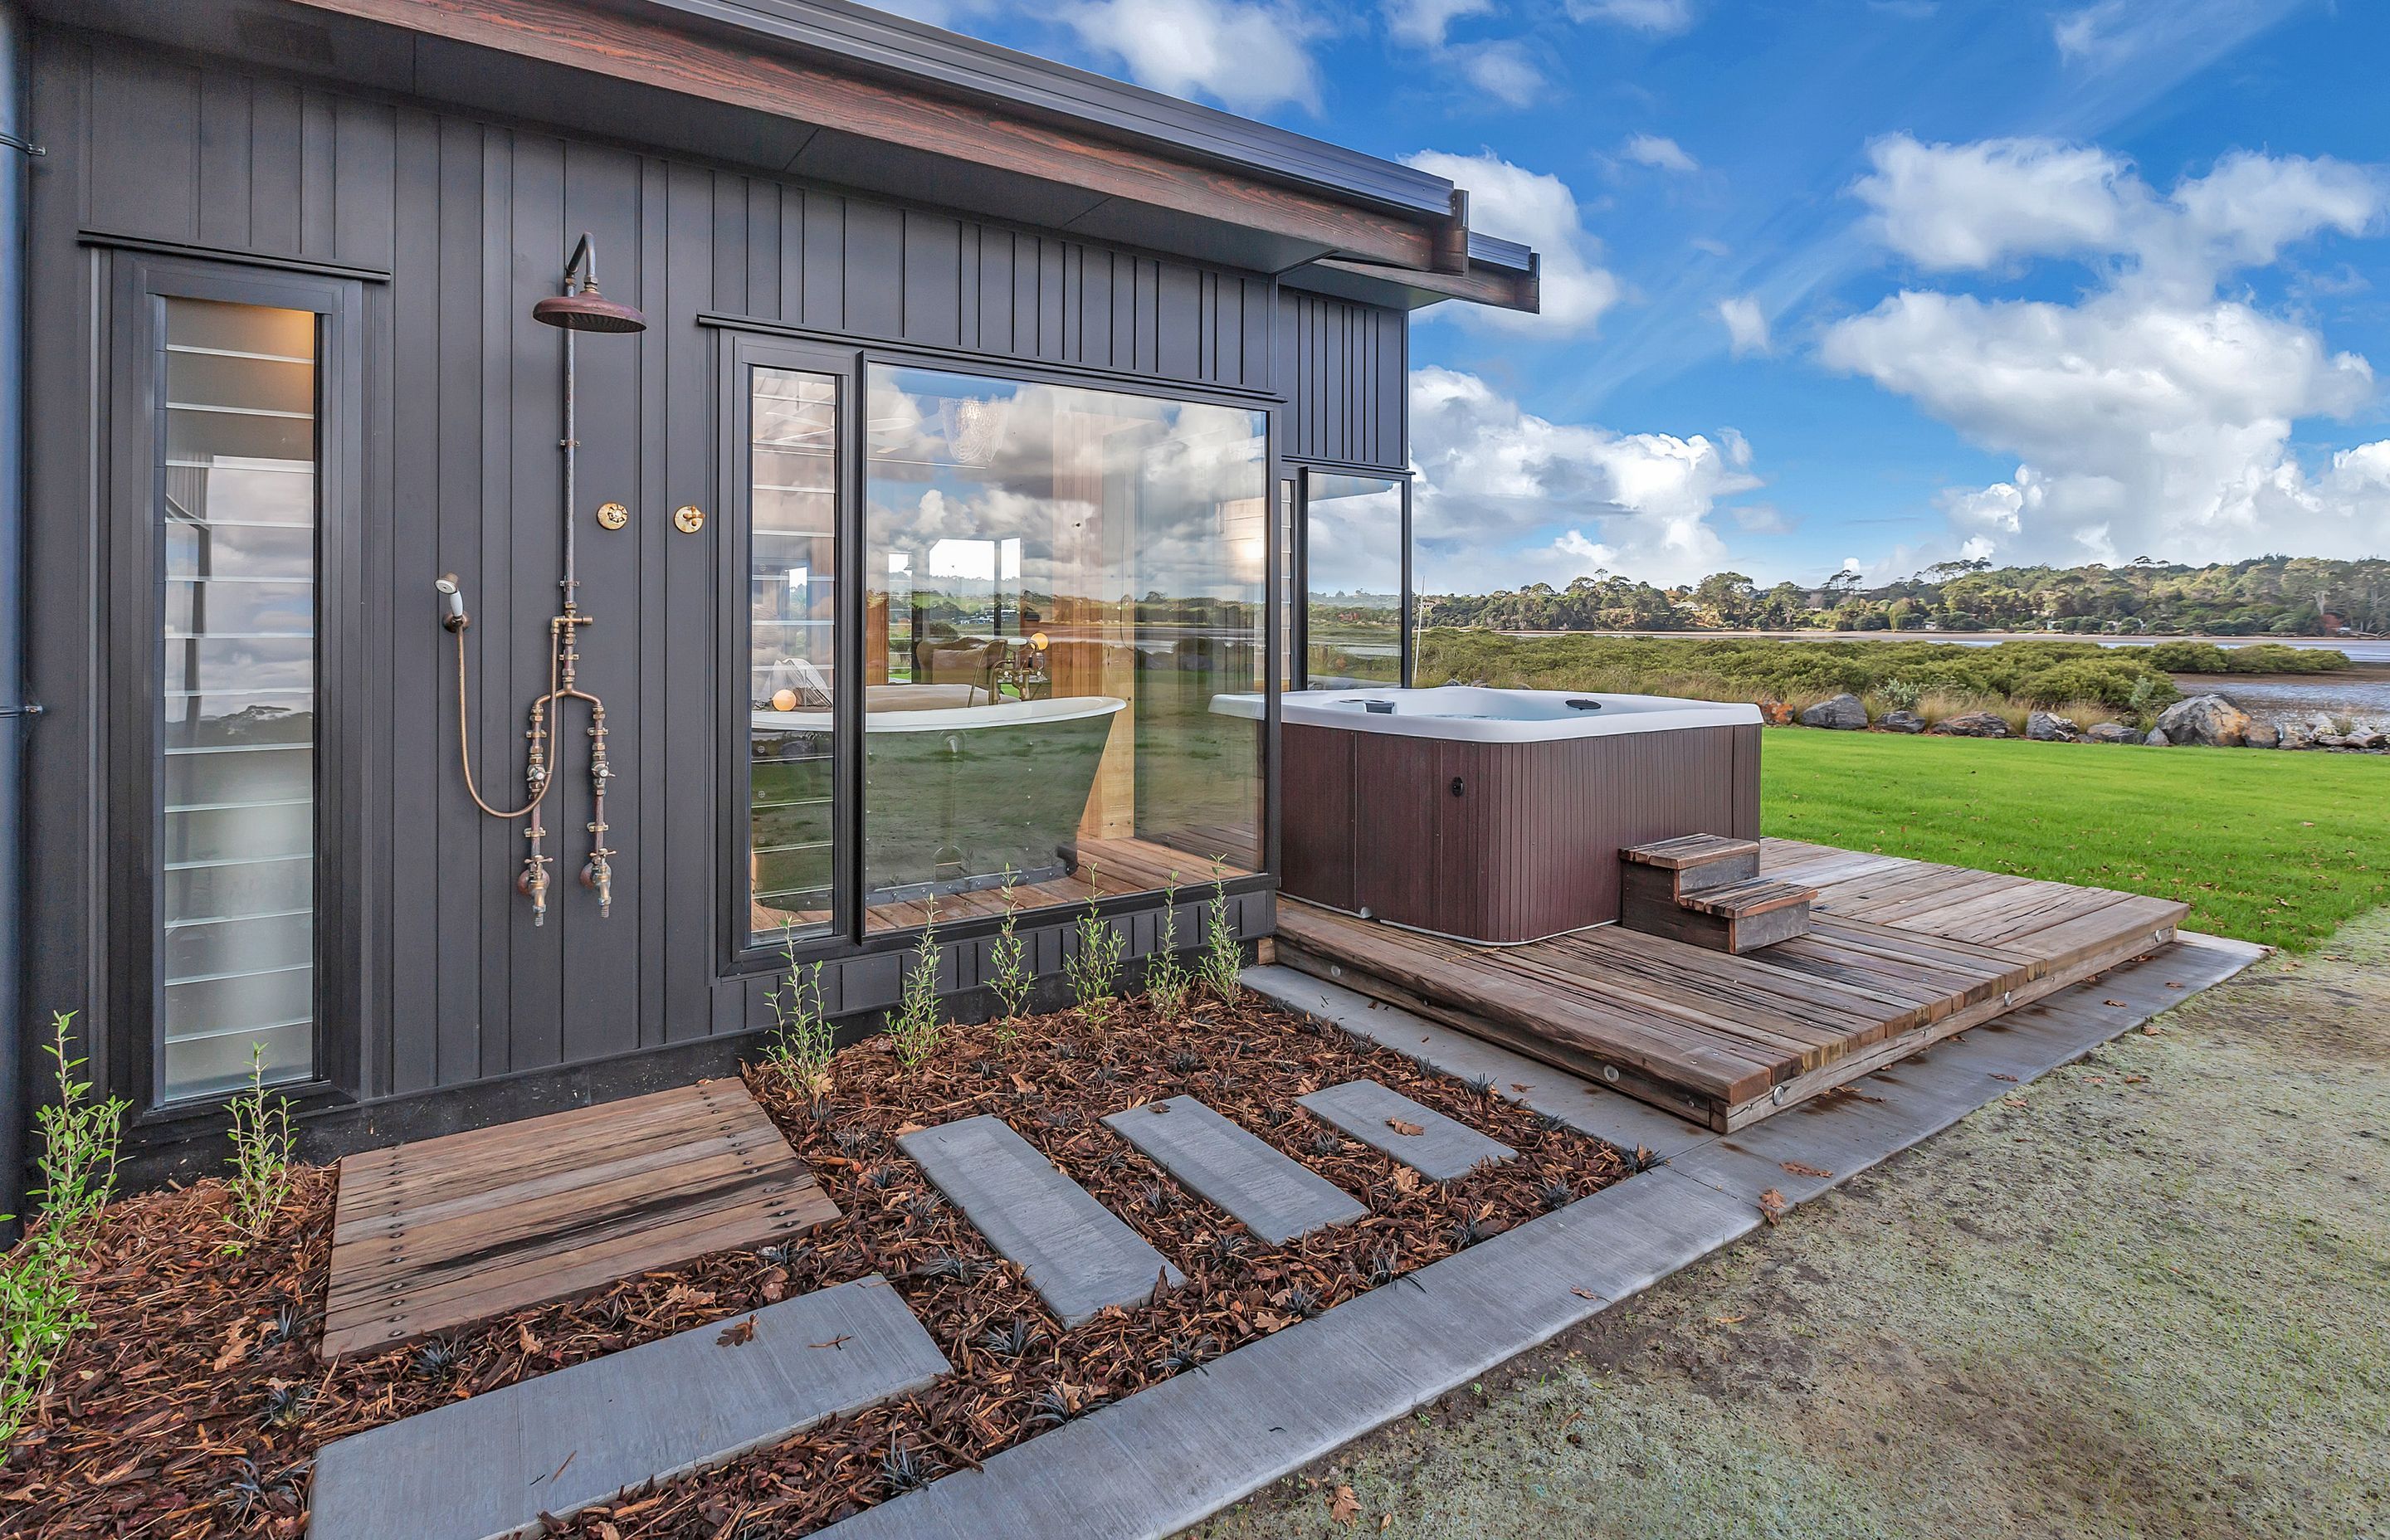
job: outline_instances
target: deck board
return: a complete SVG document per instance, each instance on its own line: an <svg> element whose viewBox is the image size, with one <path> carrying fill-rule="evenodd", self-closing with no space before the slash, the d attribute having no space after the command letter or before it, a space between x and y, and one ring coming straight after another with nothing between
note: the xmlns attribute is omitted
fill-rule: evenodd
<svg viewBox="0 0 2390 1540"><path fill-rule="evenodd" d="M756 1245L836 1218L835 1207L741 1084L726 1079L347 1157L341 1162L322 1350L325 1358L390 1347L718 1251Z"/></svg>
<svg viewBox="0 0 2390 1540"><path fill-rule="evenodd" d="M1778 840L1762 841L1761 877L1818 887L1810 933L1747 955L1728 955L1613 925L1512 947L1483 947L1421 935L1291 901L1280 904L1278 955L1290 965L1605 1084L1724 1131L1743 1125L2167 942L2188 909L2174 901Z"/></svg>

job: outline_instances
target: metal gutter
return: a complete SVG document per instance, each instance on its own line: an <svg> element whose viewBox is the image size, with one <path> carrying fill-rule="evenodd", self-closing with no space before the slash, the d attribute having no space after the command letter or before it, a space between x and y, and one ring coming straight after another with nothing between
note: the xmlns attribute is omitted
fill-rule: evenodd
<svg viewBox="0 0 2390 1540"><path fill-rule="evenodd" d="M25 687L24 448L28 161L41 151L32 143L26 120L28 19L19 0L0 0L0 1213L21 1215L25 1211L29 1090L26 1046L31 1029L22 1007L24 894L23 858L24 806L22 769L26 732L39 708L29 701ZM0 1221L0 1244L14 1238L15 1226Z"/></svg>
<svg viewBox="0 0 2390 1540"><path fill-rule="evenodd" d="M1449 217L1453 183L1413 168L1181 99L841 0L638 0L638 8L708 20L878 72L999 101L1011 108L1162 146L1178 155L1193 154L1232 167L1407 212Z"/></svg>
<svg viewBox="0 0 2390 1540"><path fill-rule="evenodd" d="M1516 272L1533 271L1535 252L1524 244L1487 235L1471 228L1468 240L1468 256L1471 262Z"/></svg>

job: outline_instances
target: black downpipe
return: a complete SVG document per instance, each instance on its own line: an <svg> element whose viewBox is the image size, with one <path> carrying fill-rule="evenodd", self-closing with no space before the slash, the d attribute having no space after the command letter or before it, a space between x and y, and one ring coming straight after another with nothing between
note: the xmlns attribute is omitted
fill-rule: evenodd
<svg viewBox="0 0 2390 1540"><path fill-rule="evenodd" d="M30 1028L22 1018L23 913L24 739L38 707L30 701L25 686L24 448L28 160L36 153L26 119L28 19L19 0L0 0L0 1213L23 1214L26 1197L27 1110L30 1102L25 1047ZM0 1230L0 1245L13 1239L18 1228L12 1221Z"/></svg>

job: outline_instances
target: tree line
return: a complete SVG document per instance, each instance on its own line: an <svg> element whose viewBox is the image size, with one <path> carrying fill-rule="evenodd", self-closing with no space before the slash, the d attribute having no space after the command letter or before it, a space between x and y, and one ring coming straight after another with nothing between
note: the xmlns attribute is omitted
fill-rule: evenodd
<svg viewBox="0 0 2390 1540"><path fill-rule="evenodd" d="M2390 633L2390 559L2336 560L2273 555L2233 563L2191 567L2142 558L2123 565L1994 567L1988 559L1944 561L1904 580L1870 587L1855 572L1842 571L1812 586L1785 581L1763 589L1745 574L1721 571L1689 585L1664 588L1604 571L1576 578L1561 588L1540 583L1486 595L1421 595L1417 602L1420 626L1524 631L1827 630L1847 632L1960 632L2034 630L2107 635L2307 635Z"/></svg>

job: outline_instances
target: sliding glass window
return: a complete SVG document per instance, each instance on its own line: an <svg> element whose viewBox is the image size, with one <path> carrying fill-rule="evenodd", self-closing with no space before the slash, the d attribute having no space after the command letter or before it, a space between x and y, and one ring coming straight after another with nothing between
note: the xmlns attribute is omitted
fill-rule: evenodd
<svg viewBox="0 0 2390 1540"><path fill-rule="evenodd" d="M1305 683L1315 688L1403 683L1404 484L1394 478L1313 472L1304 475L1304 554Z"/></svg>
<svg viewBox="0 0 2390 1540"><path fill-rule="evenodd" d="M165 334L164 469L156 517L162 553L160 817L160 1092L164 1100L219 1096L248 1079L254 1052L268 1082L304 1080L315 1073L315 830L318 316L313 312L173 297L162 302Z"/></svg>
<svg viewBox="0 0 2390 1540"><path fill-rule="evenodd" d="M1265 413L1244 407L880 365L868 371L867 537L862 652L866 705L863 883L867 922L874 930L918 924L925 917L995 913L1009 878L1024 907L1210 880L1215 863L1233 875L1258 867L1262 792L1259 713L1269 492Z"/></svg>

